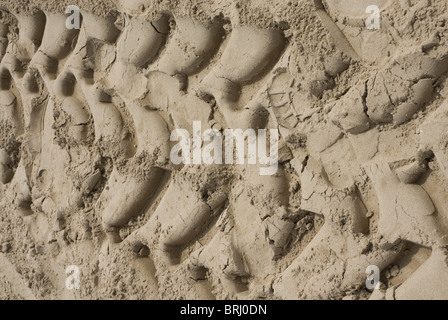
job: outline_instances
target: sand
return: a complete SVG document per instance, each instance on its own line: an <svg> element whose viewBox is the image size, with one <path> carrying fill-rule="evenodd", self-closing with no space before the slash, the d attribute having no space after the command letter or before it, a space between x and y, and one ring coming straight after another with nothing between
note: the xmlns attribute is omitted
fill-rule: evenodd
<svg viewBox="0 0 448 320"><path fill-rule="evenodd" d="M431 0L312 1L200 0L118 0L84 1L0 0L0 299L318 299L353 300L448 299L448 81L447 2ZM175 144L170 138L173 131L181 128L193 136L193 123L200 120L203 130L248 129L279 130L278 169L274 175L260 175L263 164L173 164L169 154ZM81 8L81 29L67 29L65 8L71 4ZM367 29L368 5L379 7L380 29ZM376 266L380 273L374 288L367 286L367 267Z"/></svg>

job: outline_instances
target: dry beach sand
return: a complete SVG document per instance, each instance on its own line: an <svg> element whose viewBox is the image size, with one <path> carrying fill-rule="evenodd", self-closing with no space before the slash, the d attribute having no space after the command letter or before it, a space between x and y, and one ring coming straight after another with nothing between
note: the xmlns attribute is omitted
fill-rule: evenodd
<svg viewBox="0 0 448 320"><path fill-rule="evenodd" d="M0 0L0 299L444 299L448 299L448 7L446 0L123 0ZM200 121L203 129L279 129L278 169L274 175L259 175L263 165L173 164L169 155L175 143L169 139L174 129L185 129L193 136L193 121ZM66 28L66 6L78 5L83 19L79 30ZM373 291L366 288L368 266L378 266L381 280ZM379 7L380 28L371 30L366 25L370 4ZM67 266L79 268L79 290L67 289Z"/></svg>

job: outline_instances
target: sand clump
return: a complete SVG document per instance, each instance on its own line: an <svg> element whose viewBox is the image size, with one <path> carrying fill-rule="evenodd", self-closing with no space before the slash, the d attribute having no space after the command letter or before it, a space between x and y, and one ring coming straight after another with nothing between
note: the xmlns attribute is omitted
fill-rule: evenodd
<svg viewBox="0 0 448 320"><path fill-rule="evenodd" d="M447 299L445 284L448 279L447 249L448 207L448 88L447 4L436 0L318 1L154 1L150 0L58 1L18 1L0 0L0 299ZM193 123L200 120L203 130L212 129L222 133L226 129L279 129L278 168L274 175L260 175L263 164L224 165L174 164L170 159L172 130L184 129L193 136ZM78 5L82 15L81 29L66 29L66 6ZM368 30L366 7L373 4L380 8L381 29ZM79 290L66 288L67 266L76 266L80 272ZM368 266L379 267L381 284L373 291L366 288Z"/></svg>

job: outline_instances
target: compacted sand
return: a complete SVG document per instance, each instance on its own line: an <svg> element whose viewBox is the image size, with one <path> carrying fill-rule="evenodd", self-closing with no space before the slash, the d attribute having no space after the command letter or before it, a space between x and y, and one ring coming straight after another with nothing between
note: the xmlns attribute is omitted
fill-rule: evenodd
<svg viewBox="0 0 448 320"><path fill-rule="evenodd" d="M202 0L63 0L0 0L0 299L448 299L448 3L434 0ZM193 137L194 122L200 122L202 132L224 133L226 129L278 130L278 167L274 175L262 175L265 163L223 164L196 162L175 165L172 160L172 133L179 129ZM70 4L80 7L80 29L68 29L66 9ZM368 267L380 271L374 290L366 284ZM367 27L377 17L379 29ZM365 12L373 4L379 12Z"/></svg>

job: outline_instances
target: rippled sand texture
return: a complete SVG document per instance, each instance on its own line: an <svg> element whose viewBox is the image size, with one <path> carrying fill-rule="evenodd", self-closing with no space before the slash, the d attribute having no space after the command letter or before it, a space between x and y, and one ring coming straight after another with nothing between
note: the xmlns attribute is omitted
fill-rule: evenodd
<svg viewBox="0 0 448 320"><path fill-rule="evenodd" d="M448 5L445 1L425 0L204 1L194 0L164 1L142 0L72 1L0 0L0 299L414 299L448 299L448 81ZM200 121L203 129L279 129L279 170L272 176L259 175L261 165L174 165L170 160L172 131L184 128L193 136L193 121ZM78 5L82 18L81 29L66 29L67 5ZM381 284L373 291L366 289L366 267L378 266ZM77 266L80 271L80 290L66 288L67 266ZM369 4L380 8L380 30L366 28Z"/></svg>

